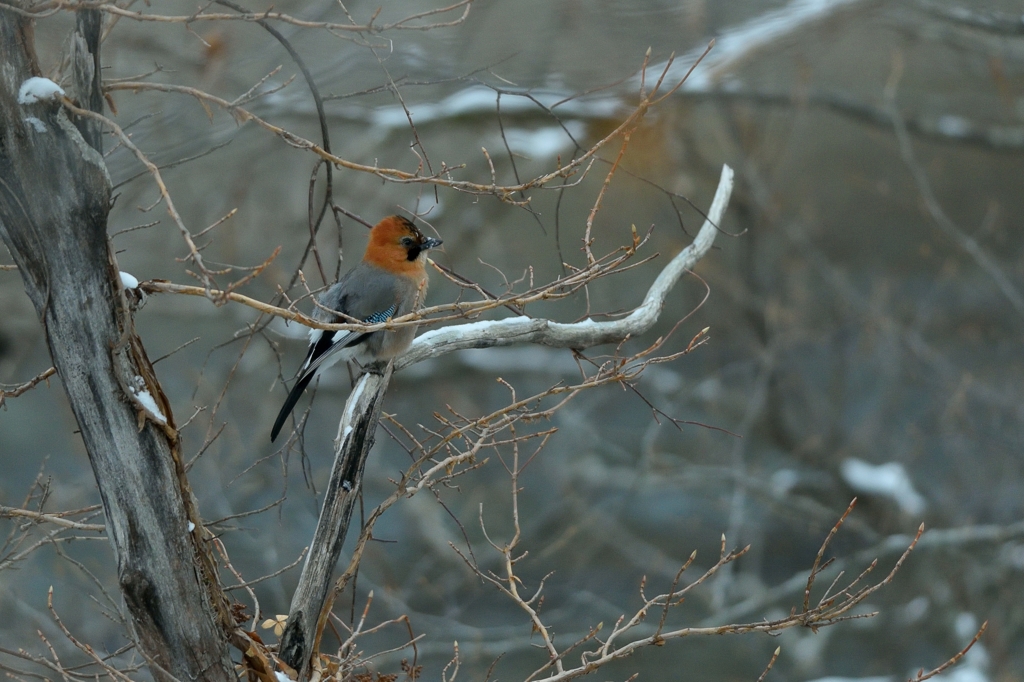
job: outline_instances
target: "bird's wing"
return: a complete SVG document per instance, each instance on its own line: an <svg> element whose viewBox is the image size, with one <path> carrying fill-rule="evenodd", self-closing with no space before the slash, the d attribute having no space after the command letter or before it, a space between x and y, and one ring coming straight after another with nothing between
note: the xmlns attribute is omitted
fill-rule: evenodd
<svg viewBox="0 0 1024 682"><path fill-rule="evenodd" d="M311 330L311 342L300 375L314 374L321 366L328 366L341 359L335 355L343 349L354 349L366 341L372 332L337 331L323 330ZM377 311L363 318L364 324L376 324L384 322L393 317L398 306L393 303L386 309Z"/></svg>
<svg viewBox="0 0 1024 682"><path fill-rule="evenodd" d="M325 323L340 323L346 321L333 311L361 320L368 324L377 324L388 320L398 312L394 278L381 277L377 268L356 267L320 297L320 306L313 311L313 318ZM380 332L337 331L310 329L310 344L296 381L280 411L271 433L271 441L275 440L285 421L305 389L319 371L341 360L351 360L372 335Z"/></svg>
<svg viewBox="0 0 1024 682"><path fill-rule="evenodd" d="M369 333L324 330L312 329L310 334L311 342L298 377L279 413L271 432L271 441L275 440L288 416L306 388L321 367L325 367L343 358L350 359L354 354L341 352L347 349L351 351L356 348L369 337ZM393 316L397 306L393 304L388 310L380 311L364 320L367 324L374 324L385 321Z"/></svg>
<svg viewBox="0 0 1024 682"><path fill-rule="evenodd" d="M404 311L400 310L400 279L372 265L362 263L347 274L345 278L326 292L320 301L322 308L318 308L314 316L321 321L335 323L345 321L331 311L335 311L368 324L381 323ZM311 331L310 337L311 347L302 371L314 371L340 360L335 354L342 349L362 346L373 338L379 339L383 332L376 333Z"/></svg>

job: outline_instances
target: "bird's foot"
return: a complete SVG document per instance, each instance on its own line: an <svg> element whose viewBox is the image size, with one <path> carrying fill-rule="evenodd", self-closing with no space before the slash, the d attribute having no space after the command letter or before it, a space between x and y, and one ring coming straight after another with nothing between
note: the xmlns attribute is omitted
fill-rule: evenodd
<svg viewBox="0 0 1024 682"><path fill-rule="evenodd" d="M365 364L363 367L364 372L377 375L383 375L388 363L387 361L377 361Z"/></svg>

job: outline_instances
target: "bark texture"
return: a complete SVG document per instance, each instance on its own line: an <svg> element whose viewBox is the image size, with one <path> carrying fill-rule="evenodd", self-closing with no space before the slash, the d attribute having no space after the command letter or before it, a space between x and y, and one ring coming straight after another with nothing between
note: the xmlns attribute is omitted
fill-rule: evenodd
<svg viewBox="0 0 1024 682"><path fill-rule="evenodd" d="M336 455L315 534L290 606L287 626L281 640L280 658L300 673L300 680L309 679L311 656L317 652L319 638L331 605L327 600L331 579L344 543L355 503L359 499L366 460L374 441L384 396L393 371L393 366L390 362L381 373L366 373L359 378L347 402L339 427L338 437L335 443Z"/></svg>
<svg viewBox="0 0 1024 682"><path fill-rule="evenodd" d="M31 21L0 8L0 234L15 260L45 332L51 355L80 428L101 495L108 534L117 562L118 576L140 648L157 680L235 680L226 640L232 624L201 535L202 528L181 467L178 438L170 408L132 326L131 314L106 234L111 184L101 155L87 143L56 100L22 105L18 102L19 87L28 77L40 75L33 48ZM80 54L69 91L83 97L83 106L96 106L98 58ZM75 40L95 47L100 24L98 17L82 17ZM148 390L162 411L163 418L146 411L134 394ZM98 141L98 132L86 129L87 136ZM190 535L189 521L197 525Z"/></svg>

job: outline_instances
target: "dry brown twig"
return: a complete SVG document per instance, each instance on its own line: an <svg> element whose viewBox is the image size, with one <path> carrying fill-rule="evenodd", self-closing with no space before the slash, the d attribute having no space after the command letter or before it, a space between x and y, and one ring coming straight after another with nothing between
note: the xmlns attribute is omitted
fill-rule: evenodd
<svg viewBox="0 0 1024 682"><path fill-rule="evenodd" d="M10 398L18 397L55 374L56 370L53 366L46 370L35 377L24 383L8 389L0 388L0 408L4 405L5 399Z"/></svg>
<svg viewBox="0 0 1024 682"><path fill-rule="evenodd" d="M777 647L773 653L772 656L761 675L758 677L757 682L763 682L767 675L770 671L776 662L781 652L781 647Z"/></svg>
<svg viewBox="0 0 1024 682"><path fill-rule="evenodd" d="M444 165L437 171L424 176L418 168L415 172L356 163L331 154L312 141L285 130L226 100L193 87L136 81L111 83L103 88L108 92L119 90L154 91L184 94L215 105L230 113L240 123L251 121L282 139L293 147L311 152L340 168L368 173L388 181L402 184L415 183L431 184L471 194L490 195L511 203L520 203L511 196L533 188L545 188L553 181L570 177L591 164L598 152L614 139L626 136L638 128L648 112L678 90L692 71L715 45L713 39L684 77L666 90L661 89L673 63L672 58L667 62L650 92L641 91L640 100L623 122L568 164L524 182L504 186L488 183L450 179L453 168Z"/></svg>
<svg viewBox="0 0 1024 682"><path fill-rule="evenodd" d="M58 615L53 605L53 589L51 585L47 594L47 607L53 619L64 635L74 646L84 653L105 673L115 680L122 682L133 682L132 678L112 666L95 652L91 646L78 640L68 629ZM57 661L56 653L52 654L56 663Z"/></svg>
<svg viewBox="0 0 1024 682"><path fill-rule="evenodd" d="M365 333L381 330L392 330L412 326L420 326L429 319L431 324L474 318L486 312L507 306L520 310L530 303L562 299L572 295L588 284L600 278L621 273L652 258L648 257L636 263L626 264L648 240L649 236L637 238L633 245L621 247L585 267L545 284L533 287L526 291L498 296L482 295L480 300L458 302L427 307L382 323L369 325L334 311L349 322L341 323L324 323L293 309L296 301L284 308L234 292L237 287L255 277L278 254L277 250L253 272L224 291L157 280L140 282L140 289L147 294L164 293L212 298L218 301L239 303L264 314L295 322L314 329L353 331ZM466 288L483 292L475 284L469 283ZM314 300L314 305L321 307L318 301ZM313 294L307 288L307 295Z"/></svg>
<svg viewBox="0 0 1024 682"><path fill-rule="evenodd" d="M988 621L984 621L978 631L966 646L948 660L939 666L927 672L922 669L912 678L907 682L923 682L941 673L957 663L964 658L970 649L978 642L982 635L986 630L988 625Z"/></svg>
<svg viewBox="0 0 1024 682"><path fill-rule="evenodd" d="M158 167L136 146L127 133L116 123L105 116L76 106L66 99L63 105L74 115L98 121L113 132L124 146L128 148L147 169L153 177L154 181L159 189L161 200L165 202L168 213L184 238L189 251L189 256L199 271L199 278L207 290L211 290L214 284L213 279L214 274L225 274L225 271L215 272L207 269L196 245L193 240L193 235L185 225L175 205Z"/></svg>
<svg viewBox="0 0 1024 682"><path fill-rule="evenodd" d="M346 680L351 678L357 670L367 669L375 659L413 647L413 661L411 665L415 667L417 658L416 645L425 635L414 635L409 617L404 615L367 627L367 620L374 597L372 589L367 596L365 604L358 621L351 626L339 618L333 617L334 622L348 633L344 640L339 637L340 643L334 660L327 661L319 660L314 663L314 675L319 674L321 678ZM387 650L374 652L368 654L356 648L360 639L396 625L404 625L409 637L406 643Z"/></svg>
<svg viewBox="0 0 1024 682"><path fill-rule="evenodd" d="M646 331L657 319L668 294L681 276L695 265L710 248L732 191L733 171L724 165L716 194L708 213L709 217L692 244L670 261L655 280L641 304L628 315L618 320L606 322L557 323L549 320L522 316L494 321L447 327L419 336L409 351L399 359L397 367L404 367L428 358L467 348L534 342L555 347L582 348L613 341L618 342ZM293 310L279 308L233 292L224 295L225 299L240 302L262 312L298 322L314 328L371 331L420 324L427 315L455 311L430 320L436 322L460 319L504 306L523 307L532 302L567 296L597 278L621 271L626 262L647 239L639 237L633 229L632 243L549 284L534 287L528 292L500 297L486 297L481 301L435 306L376 325L347 324L326 325ZM206 290L161 282L147 282L139 286L147 293L166 291L206 296ZM664 342L662 337L649 349L635 356L632 364L626 359L617 360L623 368L633 368L614 380L627 380L643 369L635 363ZM690 352L702 343L694 340L683 353ZM563 387L554 390L559 393L569 390Z"/></svg>
<svg viewBox="0 0 1024 682"><path fill-rule="evenodd" d="M150 14L132 10L104 0L52 0L35 4L27 9L4 2L0 4L3 9L32 18L42 18L61 11L74 11L82 9L95 9L114 17L143 22L190 24L204 22L244 22L275 21L307 29L320 29L332 32L368 33L372 34L395 30L430 30L438 28L456 26L466 20L473 0L460 0L452 5L416 13L394 22L375 26L374 21L380 10L365 24L356 24L350 17L350 23L320 22L303 20L285 13L269 10L242 14L208 12L202 9L191 15L172 15ZM455 11L461 8L463 12L460 16L452 20L428 24L408 25L413 21Z"/></svg>
<svg viewBox="0 0 1024 682"><path fill-rule="evenodd" d="M102 524L88 524L70 520L65 518L61 515L41 513L30 510L0 505L0 518L17 518L19 517L31 519L35 521L51 523L64 528L70 529L101 532L105 532L105 526Z"/></svg>
<svg viewBox="0 0 1024 682"><path fill-rule="evenodd" d="M693 561L696 553L691 554L667 592L651 597L645 595L646 578L640 584L641 607L629 617L620 616L602 642L600 634L604 629L603 622L591 628L588 635L564 648L559 648L534 606L541 596L544 584L542 579L532 596L525 598L518 591L523 582L516 573L514 565L526 558L526 554L516 555L515 550L521 538L516 497L518 493L516 469L512 468L513 491L512 521L514 530L511 540L500 544L487 537L489 545L503 557L504 573L499 575L483 571L461 551L453 547L470 568L530 615L534 630L540 633L549 659L524 680L562 681L582 677L615 660L629 656L638 649L685 637L719 635L734 635L755 632L773 634L795 627L820 628L855 618L870 617L874 613L850 615L851 611L880 589L890 583L916 545L923 532L923 526L885 577L875 583L857 587L877 564L877 560L831 597L828 590L814 606L806 605L800 612L794 608L788 617L747 623L738 623L709 627L684 627L665 630L669 609L679 606L691 591L711 578L724 566L742 557L750 547L727 552L724 535L717 562L691 582L678 589L676 583ZM852 503L824 541L810 573L813 579L821 557L852 508ZM642 636L642 624L652 609L661 610L662 616L654 631ZM580 652L579 665L570 668L563 663L572 652L577 651L592 639L597 644ZM957 662L970 646L929 675L911 681L919 682ZM761 678L771 669L780 653L777 649ZM514 448L513 467L519 459Z"/></svg>

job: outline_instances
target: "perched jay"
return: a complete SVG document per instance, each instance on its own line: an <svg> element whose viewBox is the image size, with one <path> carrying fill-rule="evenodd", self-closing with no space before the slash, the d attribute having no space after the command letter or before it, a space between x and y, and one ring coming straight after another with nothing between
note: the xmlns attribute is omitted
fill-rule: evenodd
<svg viewBox="0 0 1024 682"><path fill-rule="evenodd" d="M399 216L390 216L380 221L370 232L369 241L361 262L319 297L319 305L311 314L315 320L326 323L341 323L352 321L336 313L373 325L412 312L425 295L427 286L424 252L441 244L440 240L425 237L411 221ZM409 326L392 331L382 330L371 332L310 330L310 345L297 379L278 415L271 432L271 441L275 440L301 394L318 372L341 360L355 360L361 363L390 360L408 348L415 334L415 327Z"/></svg>

